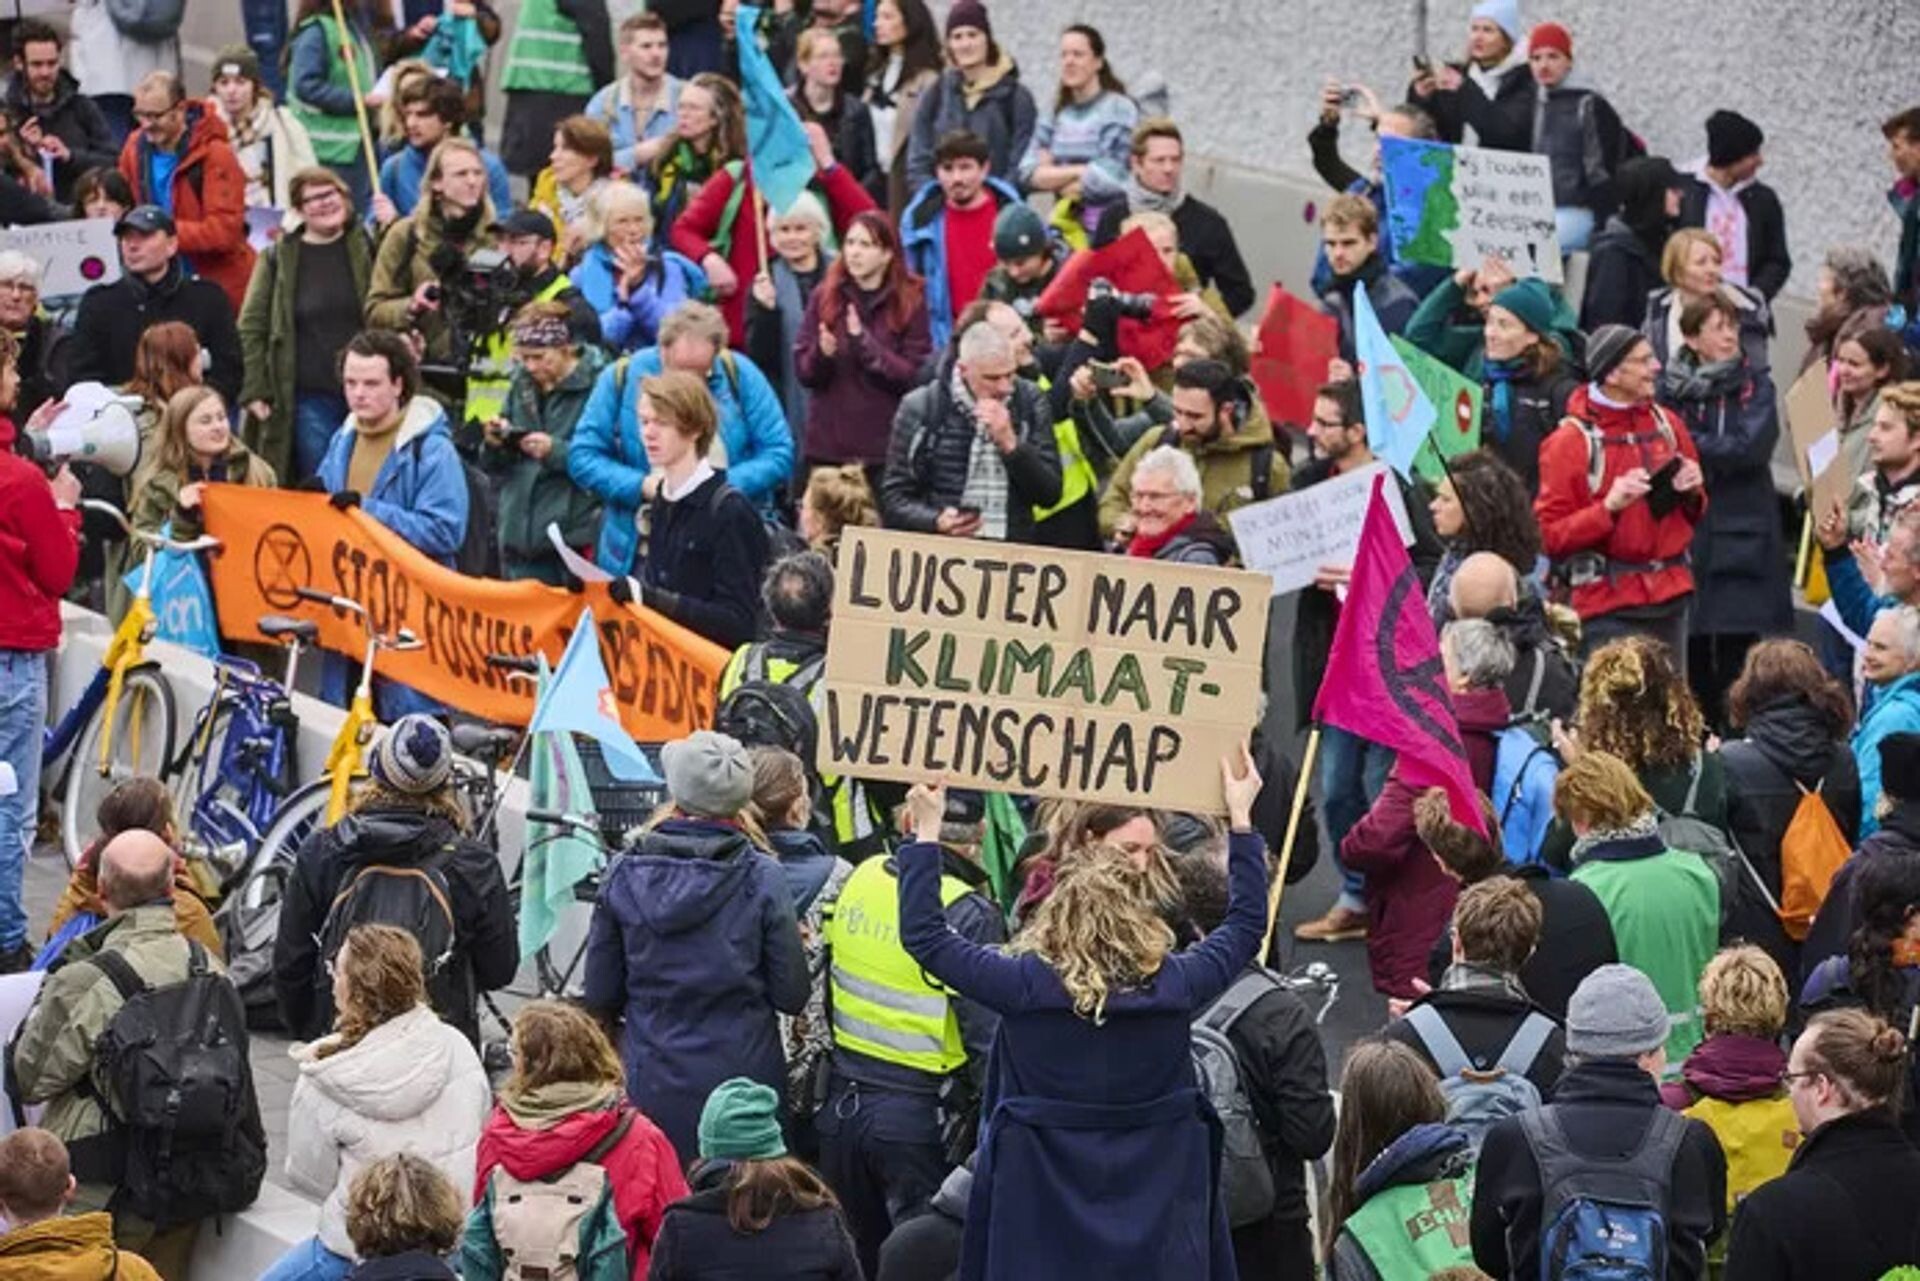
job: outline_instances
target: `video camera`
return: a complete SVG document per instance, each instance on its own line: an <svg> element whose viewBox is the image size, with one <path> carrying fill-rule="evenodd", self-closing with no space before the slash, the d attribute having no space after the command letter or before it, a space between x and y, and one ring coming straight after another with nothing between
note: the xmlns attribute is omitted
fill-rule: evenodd
<svg viewBox="0 0 1920 1281"><path fill-rule="evenodd" d="M514 313L533 298L533 291L502 250L484 247L465 254L445 243L433 251L428 262L437 280L428 293L437 304L449 336L448 365L422 364L421 375L449 395L462 396L470 369L491 336L504 330Z"/></svg>

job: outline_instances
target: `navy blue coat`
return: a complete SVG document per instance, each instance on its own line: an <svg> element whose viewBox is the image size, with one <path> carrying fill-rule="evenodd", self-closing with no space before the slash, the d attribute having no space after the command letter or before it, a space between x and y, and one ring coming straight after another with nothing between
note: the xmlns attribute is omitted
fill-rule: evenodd
<svg viewBox="0 0 1920 1281"><path fill-rule="evenodd" d="M966 1217L962 1281L1012 1277L1126 1276L1141 1281L1230 1281L1236 1275L1224 1205L1216 1191L1219 1124L1196 1086L1189 1045L1191 1017L1218 996L1253 958L1264 926L1265 851L1257 835L1237 833L1230 838L1230 906L1223 926L1187 952L1170 955L1148 985L1109 996L1101 1024L1079 1016L1053 969L1033 954L1010 956L969 942L949 927L939 903L940 851L932 844L910 843L899 851L901 941L932 977L1002 1016L984 1097L975 1179Z"/></svg>
<svg viewBox="0 0 1920 1281"><path fill-rule="evenodd" d="M779 864L753 847L737 826L713 820L676 816L644 835L632 851L612 864L594 911L588 943L584 999L590 1009L624 1016L621 1049L630 1100L666 1132L684 1163L696 1157L698 1117L710 1091L727 1078L743 1075L785 1093L785 1067L775 1012L799 1014L810 991L806 964L789 894Z"/></svg>

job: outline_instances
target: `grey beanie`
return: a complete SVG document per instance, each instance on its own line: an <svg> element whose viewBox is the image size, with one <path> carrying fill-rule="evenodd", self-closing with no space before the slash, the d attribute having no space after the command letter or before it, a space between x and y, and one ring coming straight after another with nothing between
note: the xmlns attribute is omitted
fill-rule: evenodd
<svg viewBox="0 0 1920 1281"><path fill-rule="evenodd" d="M1566 1050L1576 1056L1589 1057L1634 1058L1662 1047L1668 1039L1670 1020L1662 999L1645 973L1625 964L1606 964L1592 971L1577 987L1569 1002L1566 1023Z"/></svg>
<svg viewBox="0 0 1920 1281"><path fill-rule="evenodd" d="M416 713L401 717L387 732L375 750L372 768L374 776L397 791L422 796L438 790L452 777L453 755L448 730L432 717Z"/></svg>
<svg viewBox="0 0 1920 1281"><path fill-rule="evenodd" d="M1640 330L1618 324L1606 324L1595 328L1586 339L1584 355L1588 378L1595 385L1604 384L1608 375L1618 366L1644 337Z"/></svg>
<svg viewBox="0 0 1920 1281"><path fill-rule="evenodd" d="M678 808L692 814L733 820L751 800L754 772L747 751L735 738L709 730L698 730L684 739L667 743L660 754L668 791Z"/></svg>

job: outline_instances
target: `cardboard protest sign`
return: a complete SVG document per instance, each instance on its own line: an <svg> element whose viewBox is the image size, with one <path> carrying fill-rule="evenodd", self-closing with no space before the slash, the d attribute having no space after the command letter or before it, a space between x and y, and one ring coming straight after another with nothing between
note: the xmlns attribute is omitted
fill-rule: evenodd
<svg viewBox="0 0 1920 1281"><path fill-rule="evenodd" d="M26 253L45 265L40 294L47 298L81 294L96 284L113 283L121 277L121 265L111 219L82 219L0 229L0 245Z"/></svg>
<svg viewBox="0 0 1920 1281"><path fill-rule="evenodd" d="M1313 403L1319 386L1326 382L1328 363L1338 355L1338 321L1333 317L1274 283L1257 330L1257 350L1251 357L1250 372L1271 423L1303 427L1311 421Z"/></svg>
<svg viewBox="0 0 1920 1281"><path fill-rule="evenodd" d="M1841 446L1838 413L1833 403L1825 363L1817 362L1802 373L1787 393L1785 408L1788 429L1792 442L1794 459L1816 520L1827 512L1836 501L1844 504L1857 479L1848 469Z"/></svg>
<svg viewBox="0 0 1920 1281"><path fill-rule="evenodd" d="M204 491L206 531L224 544L208 558L221 633L229 638L259 641L258 619L274 613L315 620L323 647L359 659L365 635L356 617L306 601L294 589L307 586L362 602L382 633L408 627L425 645L417 651L379 653L376 670L464 712L507 724L526 724L533 710L532 691L487 665L489 653L543 654L557 664L585 604L592 609L619 718L633 738L646 743L670 740L711 724L718 680L729 656L726 650L649 610L615 603L604 584L589 584L582 595L532 582L471 578L434 562L359 509L338 512L323 495L215 484Z"/></svg>
<svg viewBox="0 0 1920 1281"><path fill-rule="evenodd" d="M1415 474L1436 485L1446 474L1443 462L1478 448L1482 437L1482 387L1396 334L1389 341L1402 358L1406 370L1438 412L1425 446L1414 458Z"/></svg>
<svg viewBox="0 0 1920 1281"><path fill-rule="evenodd" d="M1459 268L1478 268L1487 257L1501 258L1518 277L1535 276L1557 285L1563 282L1549 160L1547 156L1385 137L1380 139L1382 173L1387 195L1387 231L1399 260Z"/></svg>
<svg viewBox="0 0 1920 1281"><path fill-rule="evenodd" d="M1075 332L1080 328L1089 289L1095 280L1105 279L1119 292L1151 294L1157 298L1148 319L1121 318L1115 339L1122 354L1133 356L1151 371L1170 361L1182 322L1170 310L1165 299L1181 291L1177 279L1161 259L1144 229L1137 228L1102 248L1077 251L1065 262L1036 304L1035 311Z"/></svg>
<svg viewBox="0 0 1920 1281"><path fill-rule="evenodd" d="M1309 587L1321 566L1351 566L1364 523L1373 478L1388 469L1386 463L1377 461L1348 473L1330 477L1306 488L1232 510L1227 517L1245 566L1270 577L1274 596ZM1405 546L1413 542L1413 532L1398 483L1383 487L1393 518Z"/></svg>
<svg viewBox="0 0 1920 1281"><path fill-rule="evenodd" d="M1258 708L1270 582L1249 572L850 527L840 547L817 764L826 773L913 782L944 778L957 786L1217 813L1223 810L1218 763L1250 732Z"/></svg>

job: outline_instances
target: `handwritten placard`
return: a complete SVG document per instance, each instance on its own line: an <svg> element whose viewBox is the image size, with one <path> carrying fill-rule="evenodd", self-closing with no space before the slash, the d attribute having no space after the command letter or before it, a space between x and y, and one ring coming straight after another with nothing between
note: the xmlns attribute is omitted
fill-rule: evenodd
<svg viewBox="0 0 1920 1281"><path fill-rule="evenodd" d="M43 264L44 272L40 291L43 297L59 297L81 294L93 286L118 281L122 271L111 219L82 219L0 229L0 245L26 253Z"/></svg>
<svg viewBox="0 0 1920 1281"><path fill-rule="evenodd" d="M1374 478L1387 470L1386 463L1376 462L1291 493L1234 509L1227 515L1245 566L1271 577L1273 595L1281 595L1310 585L1321 566L1350 566L1362 528ZM1383 488L1403 544L1411 544L1414 538L1399 483L1390 482Z"/></svg>
<svg viewBox="0 0 1920 1281"><path fill-rule="evenodd" d="M1478 268L1489 257L1503 260L1517 277L1538 277L1556 285L1563 282L1549 159L1545 156L1395 138L1381 138L1381 158L1388 203L1388 233L1396 253L1405 261L1461 268Z"/></svg>

